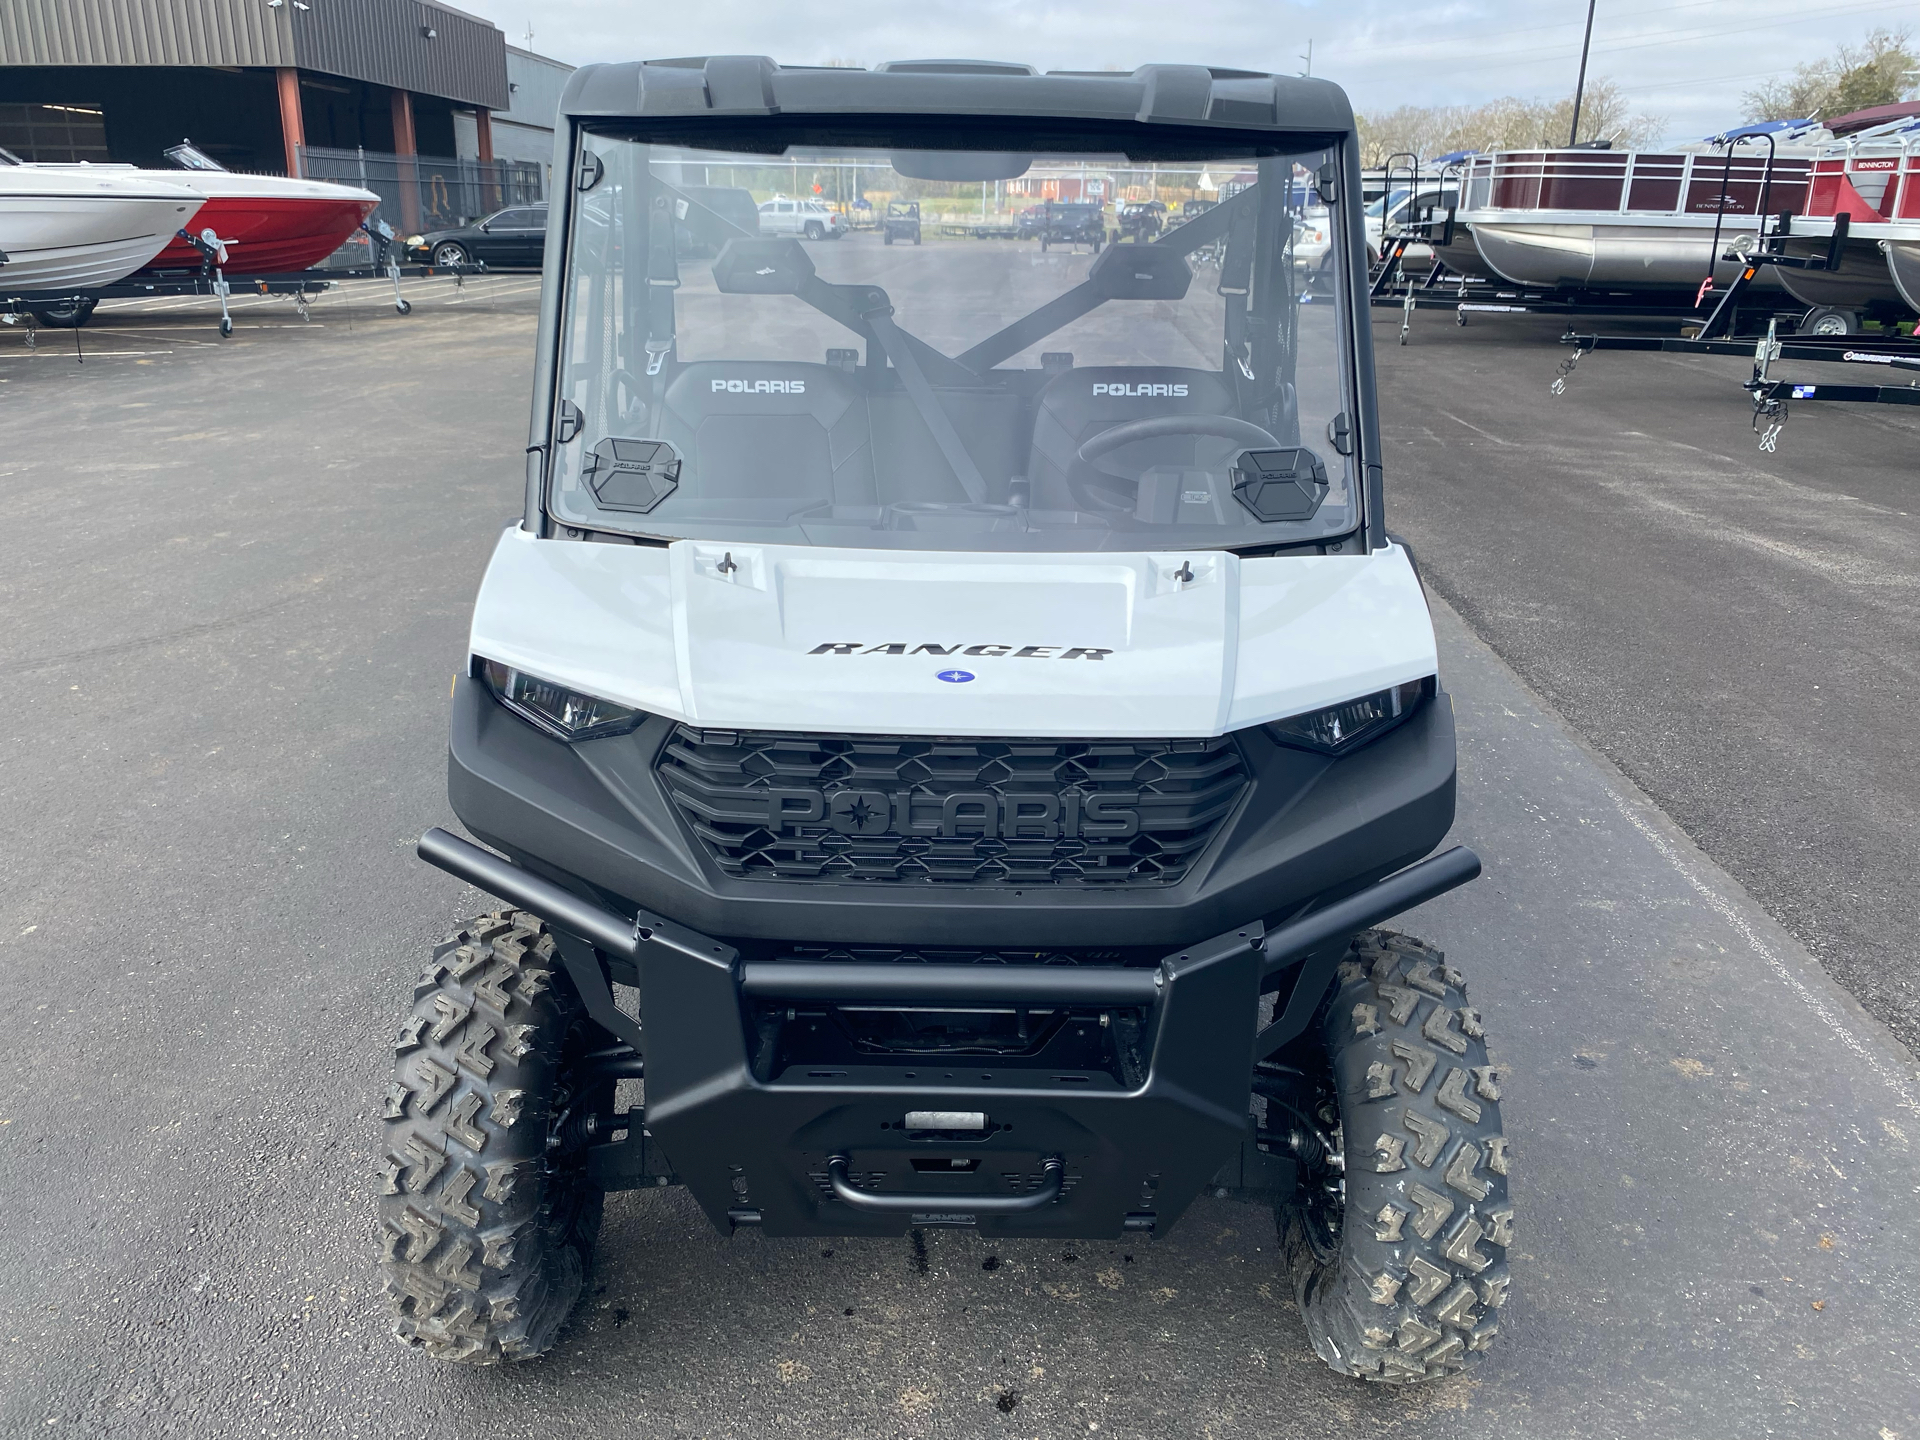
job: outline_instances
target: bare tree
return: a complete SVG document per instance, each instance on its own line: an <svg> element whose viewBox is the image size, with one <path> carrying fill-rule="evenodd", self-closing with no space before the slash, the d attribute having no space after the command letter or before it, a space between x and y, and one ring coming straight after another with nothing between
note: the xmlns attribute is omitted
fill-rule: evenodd
<svg viewBox="0 0 1920 1440"><path fill-rule="evenodd" d="M1457 151L1560 147L1572 120L1572 97L1556 101L1530 101L1508 96L1478 106L1402 107L1382 115L1358 117L1363 165L1376 168L1397 151L1428 158ZM1630 113L1630 104L1617 85L1606 79L1589 79L1582 107L1580 141L1607 140L1617 147L1643 146L1657 139L1666 124L1661 117Z"/></svg>
<svg viewBox="0 0 1920 1440"><path fill-rule="evenodd" d="M1907 29L1889 30L1874 30L1861 45L1840 45L1831 56L1798 65L1791 77L1771 81L1744 95L1745 104L1755 119L1834 118L1854 111L1897 102L1914 91L1908 77L1920 64L1911 47L1911 35Z"/></svg>

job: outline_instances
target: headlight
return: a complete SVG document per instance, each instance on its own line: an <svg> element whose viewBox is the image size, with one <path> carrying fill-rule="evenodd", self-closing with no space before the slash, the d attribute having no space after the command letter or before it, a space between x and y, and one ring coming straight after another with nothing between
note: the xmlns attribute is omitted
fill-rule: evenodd
<svg viewBox="0 0 1920 1440"><path fill-rule="evenodd" d="M1281 743L1331 754L1344 753L1379 736L1405 720L1435 689L1434 677L1428 677L1323 709L1269 723L1268 730Z"/></svg>
<svg viewBox="0 0 1920 1440"><path fill-rule="evenodd" d="M408 247L417 248L425 245L425 237L422 235L413 235L406 238L405 243Z"/></svg>
<svg viewBox="0 0 1920 1440"><path fill-rule="evenodd" d="M483 676L499 703L552 737L571 742L629 733L646 717L644 712L553 684L491 660L482 662Z"/></svg>

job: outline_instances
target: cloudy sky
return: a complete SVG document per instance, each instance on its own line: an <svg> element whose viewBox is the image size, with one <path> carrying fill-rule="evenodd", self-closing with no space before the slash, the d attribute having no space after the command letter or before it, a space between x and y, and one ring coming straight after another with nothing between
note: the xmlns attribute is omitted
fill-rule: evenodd
<svg viewBox="0 0 1920 1440"><path fill-rule="evenodd" d="M1432 0L1420 6L1377 0L1202 0L981 0L937 6L902 0L713 0L674 5L615 0L453 0L495 22L518 45L533 28L533 48L573 63L716 53L761 53L794 64L838 59L868 65L887 59L955 55L1020 60L1046 68L1131 67L1151 61L1208 63L1298 73L1311 40L1314 72L1345 84L1359 109L1381 111L1405 103L1477 102L1508 94L1547 99L1572 92L1586 10L1585 0ZM1920 25L1920 0L1598 0L1591 71L1623 85L1639 109L1664 117L1674 138L1705 136L1742 119L1740 95L1764 78L1883 26Z"/></svg>

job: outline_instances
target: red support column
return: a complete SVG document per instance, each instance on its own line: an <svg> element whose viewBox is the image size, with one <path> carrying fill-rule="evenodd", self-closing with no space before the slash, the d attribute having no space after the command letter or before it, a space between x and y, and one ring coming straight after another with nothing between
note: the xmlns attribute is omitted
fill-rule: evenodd
<svg viewBox="0 0 1920 1440"><path fill-rule="evenodd" d="M400 89L390 91L391 110L395 152L400 157L397 176L400 191L402 227L410 235L420 229L421 211L418 184L418 168L414 158L417 154L410 92Z"/></svg>
<svg viewBox="0 0 1920 1440"><path fill-rule="evenodd" d="M482 205L488 212L500 206L502 201L501 191L497 175L493 168L494 159L489 110L476 107L475 114L477 138L477 157L482 169Z"/></svg>
<svg viewBox="0 0 1920 1440"><path fill-rule="evenodd" d="M279 107L285 155L286 175L298 177L302 172L300 151L304 146L304 129L297 69L282 66L276 73Z"/></svg>

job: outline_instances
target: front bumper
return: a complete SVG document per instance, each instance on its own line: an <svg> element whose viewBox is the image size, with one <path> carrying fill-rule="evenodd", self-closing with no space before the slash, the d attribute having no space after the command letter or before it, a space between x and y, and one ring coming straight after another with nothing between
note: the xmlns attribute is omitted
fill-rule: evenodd
<svg viewBox="0 0 1920 1440"><path fill-rule="evenodd" d="M727 876L693 835L660 785L653 763L671 722L652 723L637 734L570 746L542 735L499 706L480 681L463 677L455 686L449 760L449 796L469 831L532 869L587 887L619 909L658 913L757 954L778 943L1043 949L1171 949L1257 919L1268 925L1390 873L1434 849L1452 823L1455 797L1455 736L1450 701L1443 691L1394 732L1338 760L1280 746L1257 729L1240 736L1250 782L1234 811L1178 883L1158 886L896 886L857 882L790 883Z"/></svg>
<svg viewBox="0 0 1920 1440"><path fill-rule="evenodd" d="M754 1225L780 1235L893 1234L914 1226L963 1225L991 1234L1098 1237L1168 1227L1208 1182L1256 1192L1288 1190L1292 1162L1258 1145L1247 1107L1252 1063L1304 1033L1350 933L1472 878L1480 864L1467 850L1450 851L1270 934L1252 924L1166 957L1157 966L817 965L745 961L730 947L644 912L631 922L438 830L422 838L421 856L549 920L571 980L595 1021L645 1055L646 1111L604 1116L598 1130L628 1135L588 1155L590 1173L609 1189L680 1181L719 1226ZM1016 1016L1024 1045L986 1055L978 1045L913 1056L850 1044L849 1017L876 1013L979 1016L988 1007ZM1267 1029L1254 1027L1266 979L1298 965L1296 980ZM615 1007L610 981L638 986L646 1031Z"/></svg>

